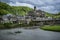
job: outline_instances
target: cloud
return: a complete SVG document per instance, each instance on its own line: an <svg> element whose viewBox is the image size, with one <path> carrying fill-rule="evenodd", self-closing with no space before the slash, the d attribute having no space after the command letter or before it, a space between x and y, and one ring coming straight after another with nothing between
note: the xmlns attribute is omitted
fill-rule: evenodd
<svg viewBox="0 0 60 40"><path fill-rule="evenodd" d="M5 2L9 3L11 1L9 0L0 0L0 2Z"/></svg>
<svg viewBox="0 0 60 40"><path fill-rule="evenodd" d="M14 5L11 1L9 4L9 5L14 6L25 6L33 8L34 6L30 4L24 3L16 2Z"/></svg>
<svg viewBox="0 0 60 40"><path fill-rule="evenodd" d="M60 12L60 0L1 0L2 2L6 2L12 5L17 6L27 6L33 8L33 6L37 6L37 8L51 13L55 13Z"/></svg>

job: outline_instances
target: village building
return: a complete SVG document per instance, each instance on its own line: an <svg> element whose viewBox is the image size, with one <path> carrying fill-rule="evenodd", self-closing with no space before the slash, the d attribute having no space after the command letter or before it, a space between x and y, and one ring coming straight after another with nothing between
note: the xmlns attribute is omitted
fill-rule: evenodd
<svg viewBox="0 0 60 40"><path fill-rule="evenodd" d="M60 24L60 17L59 19L55 19L50 17L46 17L45 12L40 10L36 10L36 6L34 6L34 10L32 10L27 13L28 14L24 16L18 15L18 12L16 15L10 14L2 15L4 16L0 17L0 24L1 22L4 23L10 23L8 22L12 23L16 23L23 24L21 23L25 24L28 24L32 21L34 25L42 25L47 23L48 24L54 24L52 23Z"/></svg>
<svg viewBox="0 0 60 40"><path fill-rule="evenodd" d="M45 17L45 15L44 11L38 10L36 10L36 6L34 6L34 10L28 12L27 16L30 16L32 18L41 17L41 18Z"/></svg>
<svg viewBox="0 0 60 40"><path fill-rule="evenodd" d="M30 19L31 19L31 21L32 21L34 25L42 25L47 24L52 25L59 22L60 24L60 20L55 19L51 17L46 17L45 12L40 10L36 10L36 6L34 6L34 10L28 12L27 17L25 18ZM29 23L30 21L26 21Z"/></svg>
<svg viewBox="0 0 60 40"><path fill-rule="evenodd" d="M40 10L36 10L36 6L34 6L34 10L29 11L27 15L26 14L26 19L28 19L27 23L30 24L28 23L34 20L38 20L37 21L40 19L41 20L43 18L45 18L45 12ZM37 22L36 24L38 24ZM40 23L39 22L39 24L40 24Z"/></svg>

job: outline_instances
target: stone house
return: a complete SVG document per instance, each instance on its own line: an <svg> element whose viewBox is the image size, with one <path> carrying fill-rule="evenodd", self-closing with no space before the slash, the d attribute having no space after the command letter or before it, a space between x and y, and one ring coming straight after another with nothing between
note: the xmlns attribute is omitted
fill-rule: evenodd
<svg viewBox="0 0 60 40"><path fill-rule="evenodd" d="M17 20L16 16L12 14L7 14L2 16L3 22L4 23L10 23L8 22L12 23L15 23Z"/></svg>

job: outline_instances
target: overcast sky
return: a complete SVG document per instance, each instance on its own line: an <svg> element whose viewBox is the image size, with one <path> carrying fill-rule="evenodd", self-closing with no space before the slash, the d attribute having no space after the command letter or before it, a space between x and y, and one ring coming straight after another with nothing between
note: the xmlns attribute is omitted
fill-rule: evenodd
<svg viewBox="0 0 60 40"><path fill-rule="evenodd" d="M12 6L27 6L33 8L34 6L38 7L36 8L42 10L52 13L55 13L60 12L60 0L0 0L1 2L5 2Z"/></svg>

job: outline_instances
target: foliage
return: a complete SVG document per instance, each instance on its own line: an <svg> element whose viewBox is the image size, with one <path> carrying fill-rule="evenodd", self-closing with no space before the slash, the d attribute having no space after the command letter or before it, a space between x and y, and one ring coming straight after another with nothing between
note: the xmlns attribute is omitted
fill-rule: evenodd
<svg viewBox="0 0 60 40"><path fill-rule="evenodd" d="M58 14L53 14L53 17L56 18L60 18L60 12L56 13Z"/></svg>
<svg viewBox="0 0 60 40"><path fill-rule="evenodd" d="M0 15L4 15L9 13L9 12L3 9L0 9Z"/></svg>
<svg viewBox="0 0 60 40"><path fill-rule="evenodd" d="M52 17L53 15L47 12L45 12L45 15L48 17Z"/></svg>
<svg viewBox="0 0 60 40"><path fill-rule="evenodd" d="M60 12L56 13L58 14L53 14L46 12L45 11L45 15L48 17L59 18L60 18Z"/></svg>
<svg viewBox="0 0 60 40"><path fill-rule="evenodd" d="M11 23L4 23L3 26L4 24L5 28L11 28Z"/></svg>
<svg viewBox="0 0 60 40"><path fill-rule="evenodd" d="M6 3L0 2L0 15L4 15L8 13L14 14L18 13L18 15L24 15L29 11L33 9L28 7L22 6L11 6Z"/></svg>
<svg viewBox="0 0 60 40"><path fill-rule="evenodd" d="M26 13L27 13L31 10L33 9L28 7L22 6L11 6L15 9L15 13L18 13L20 15L26 15Z"/></svg>
<svg viewBox="0 0 60 40"><path fill-rule="evenodd" d="M5 3L0 2L0 15L4 15L8 13L14 13L14 9L9 5Z"/></svg>

